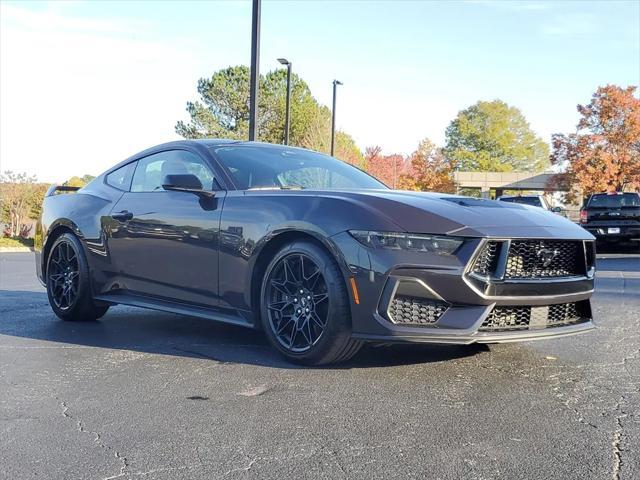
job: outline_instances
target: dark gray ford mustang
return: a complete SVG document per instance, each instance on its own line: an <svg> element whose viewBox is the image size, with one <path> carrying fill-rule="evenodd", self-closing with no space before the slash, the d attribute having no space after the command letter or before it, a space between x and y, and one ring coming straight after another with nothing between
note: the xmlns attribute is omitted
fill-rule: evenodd
<svg viewBox="0 0 640 480"><path fill-rule="evenodd" d="M63 320L92 320L102 317L112 304L125 304L196 316L264 330L272 345L293 362L322 365L351 358L364 342L488 343L535 339L578 333L593 328L590 300L594 285L595 259L593 236L578 226L545 210L514 204L441 194L393 191L365 173L331 157L298 148L248 142L203 140L171 142L146 150L118 164L73 194L63 194L70 187L52 187L46 196L36 239L37 275L46 286L52 310Z"/></svg>

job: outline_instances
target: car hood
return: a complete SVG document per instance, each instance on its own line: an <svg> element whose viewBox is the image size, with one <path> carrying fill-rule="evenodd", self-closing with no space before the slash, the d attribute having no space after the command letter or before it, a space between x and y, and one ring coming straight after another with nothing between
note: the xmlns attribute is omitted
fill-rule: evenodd
<svg viewBox="0 0 640 480"><path fill-rule="evenodd" d="M594 237L578 225L558 215L541 208L506 202L501 202L447 194L386 190L365 191L342 193L352 202L367 206L385 216L405 231L416 233L448 234L461 236L505 238L562 238L590 240Z"/></svg>

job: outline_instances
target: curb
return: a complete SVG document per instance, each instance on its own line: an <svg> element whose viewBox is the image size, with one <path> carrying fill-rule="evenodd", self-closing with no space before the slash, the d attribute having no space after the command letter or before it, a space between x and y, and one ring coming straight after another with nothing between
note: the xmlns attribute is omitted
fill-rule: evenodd
<svg viewBox="0 0 640 480"><path fill-rule="evenodd" d="M29 247L0 247L0 253L24 253L33 252L34 250L33 248Z"/></svg>

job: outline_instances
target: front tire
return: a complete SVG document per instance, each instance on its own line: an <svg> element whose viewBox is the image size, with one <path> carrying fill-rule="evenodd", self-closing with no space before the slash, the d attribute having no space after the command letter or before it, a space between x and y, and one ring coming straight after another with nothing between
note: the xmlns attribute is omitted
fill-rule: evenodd
<svg viewBox="0 0 640 480"><path fill-rule="evenodd" d="M56 239L51 247L47 262L46 277L46 282L48 299L52 309L59 318L66 321L92 321L101 317L107 312L109 305L97 305L91 294L89 267L82 247L78 239L70 233L65 233Z"/></svg>
<svg viewBox="0 0 640 480"><path fill-rule="evenodd" d="M351 324L349 299L344 280L339 268L335 261L324 249L308 241L296 241L280 249L267 267L262 283L260 309L263 328L271 344L289 360L296 363L307 365L318 365L334 363L349 360L359 349L362 343L351 338Z"/></svg>

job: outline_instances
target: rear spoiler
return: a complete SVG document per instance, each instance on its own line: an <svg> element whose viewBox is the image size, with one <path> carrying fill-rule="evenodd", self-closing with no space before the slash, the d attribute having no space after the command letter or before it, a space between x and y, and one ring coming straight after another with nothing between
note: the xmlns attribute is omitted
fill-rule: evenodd
<svg viewBox="0 0 640 480"><path fill-rule="evenodd" d="M55 195L59 192L74 192L78 191L81 187L72 186L58 185L51 185L47 191L45 196L48 197Z"/></svg>

